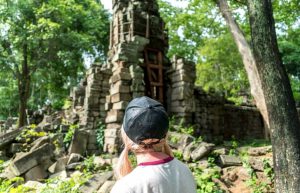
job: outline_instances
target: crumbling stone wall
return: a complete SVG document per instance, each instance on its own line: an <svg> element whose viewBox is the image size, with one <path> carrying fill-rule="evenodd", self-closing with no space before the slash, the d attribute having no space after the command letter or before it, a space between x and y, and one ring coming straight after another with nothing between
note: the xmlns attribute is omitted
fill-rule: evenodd
<svg viewBox="0 0 300 193"><path fill-rule="evenodd" d="M195 64L182 58L177 58L175 55L172 60L172 68L168 72L169 81L168 86L169 84L168 93L168 110L171 115L176 117L176 118L184 123L191 123L195 122L194 115L196 110L195 103L194 90L194 86L196 75Z"/></svg>
<svg viewBox="0 0 300 193"><path fill-rule="evenodd" d="M71 93L72 103L72 112L69 118L68 118L73 125L77 123L89 134L88 140L87 149L90 154L99 152L99 147L97 144L97 130L101 122L103 123L105 122L106 114L105 105L106 101L105 99L109 92L110 85L108 80L111 75L111 71L107 65L93 64L87 72L85 77L77 87L75 87Z"/></svg>
<svg viewBox="0 0 300 193"><path fill-rule="evenodd" d="M253 138L265 138L265 131L264 126L263 119L260 113L256 107L252 106L237 106L229 103L224 97L219 95L216 93L209 93L205 92L200 88L195 88L196 107L195 118L195 122L197 131L196 132L210 140L220 139L221 140L225 139L227 140L232 138L233 136L238 139Z"/></svg>

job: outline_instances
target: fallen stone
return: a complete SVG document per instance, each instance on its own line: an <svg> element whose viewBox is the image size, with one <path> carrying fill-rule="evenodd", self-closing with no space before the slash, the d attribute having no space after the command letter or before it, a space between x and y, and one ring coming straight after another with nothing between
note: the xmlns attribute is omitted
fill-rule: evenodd
<svg viewBox="0 0 300 193"><path fill-rule="evenodd" d="M73 170L77 169L82 166L82 162L75 162L77 163L73 163L66 166L66 169L69 170Z"/></svg>
<svg viewBox="0 0 300 193"><path fill-rule="evenodd" d="M7 179L11 179L16 177L16 176L13 171L12 171L10 167L6 167L2 173L0 173L0 178Z"/></svg>
<svg viewBox="0 0 300 193"><path fill-rule="evenodd" d="M36 181L27 181L24 185L24 187L27 187L32 189L39 190L44 189L42 188L46 187L46 185Z"/></svg>
<svg viewBox="0 0 300 193"><path fill-rule="evenodd" d="M231 193L231 192L225 183L220 180L221 179L216 178L212 178L212 181L217 184L218 184L223 193Z"/></svg>
<svg viewBox="0 0 300 193"><path fill-rule="evenodd" d="M97 193L109 193L116 182L114 181L106 181L101 187Z"/></svg>
<svg viewBox="0 0 300 193"><path fill-rule="evenodd" d="M264 171L264 165L263 161L259 158L254 157L250 157L248 161L250 165L254 170L259 171Z"/></svg>
<svg viewBox="0 0 300 193"><path fill-rule="evenodd" d="M73 137L72 141L70 145L69 152L69 154L75 153L77 154L84 155L86 151L88 140L88 133L85 131L80 130L76 130Z"/></svg>
<svg viewBox="0 0 300 193"><path fill-rule="evenodd" d="M193 151L192 150L191 157L194 161L195 161L199 160L204 157L208 155L212 150L215 145L213 144L211 144L203 142Z"/></svg>
<svg viewBox="0 0 300 193"><path fill-rule="evenodd" d="M238 177L236 167L225 167L227 168L223 168L222 170L223 176L222 174L222 179L225 179L231 181L229 182L233 182L236 181Z"/></svg>
<svg viewBox="0 0 300 193"><path fill-rule="evenodd" d="M191 143L185 148L184 147L183 154L183 159L186 161L190 161L191 157L191 153L195 148L196 150L196 148L195 144Z"/></svg>
<svg viewBox="0 0 300 193"><path fill-rule="evenodd" d="M19 153L17 152L22 152L22 151L24 147L22 143L12 143L11 146L10 144L9 153L14 154Z"/></svg>
<svg viewBox="0 0 300 193"><path fill-rule="evenodd" d="M107 165L106 161L101 157L100 156L96 156L93 161L93 162L96 168L97 166L99 168L104 166Z"/></svg>
<svg viewBox="0 0 300 193"><path fill-rule="evenodd" d="M38 165L41 160L46 157L50 158L53 154L53 146L50 144L44 144L44 145L35 150L31 152L21 154L21 155L16 157L13 161L11 165L11 168L15 175L19 176L19 175L23 174L30 169Z"/></svg>
<svg viewBox="0 0 300 193"><path fill-rule="evenodd" d="M84 185L80 188L80 192L95 192L107 181L113 177L113 172L105 172L107 173L100 174L96 174Z"/></svg>
<svg viewBox="0 0 300 193"><path fill-rule="evenodd" d="M39 138L36 140L31 144L32 146L30 150L30 151L34 151L35 150L41 146L47 143L50 143L50 137L48 136L44 136L40 138Z"/></svg>
<svg viewBox="0 0 300 193"><path fill-rule="evenodd" d="M72 153L70 156L68 162L67 160L67 165L69 165L73 163L78 162L81 160L82 156L80 154Z"/></svg>
<svg viewBox="0 0 300 193"><path fill-rule="evenodd" d="M168 137L169 141L171 147L177 148L178 150L182 152L184 149L186 147L192 142L196 139L195 138L189 135L185 134L183 134L175 132L170 132Z"/></svg>
<svg viewBox="0 0 300 193"><path fill-rule="evenodd" d="M68 163L69 157L67 156L62 158L61 158L57 160L54 164L49 167L48 171L51 173L57 173L66 169L67 161Z"/></svg>
<svg viewBox="0 0 300 193"><path fill-rule="evenodd" d="M205 169L209 167L209 164L207 160L200 160L198 163L198 167L201 169Z"/></svg>
<svg viewBox="0 0 300 193"><path fill-rule="evenodd" d="M265 146L265 147L249 148L248 153L250 156L258 156L265 155L270 152L272 152L272 146Z"/></svg>
<svg viewBox="0 0 300 193"><path fill-rule="evenodd" d="M39 166L36 166L31 169L27 172L25 174L25 180L28 181L40 181L44 179L48 176L47 172L45 171L41 165L37 165Z"/></svg>
<svg viewBox="0 0 300 193"><path fill-rule="evenodd" d="M237 166L241 166L242 164L242 162L240 158L236 156L226 155L220 155L220 164L223 166L221 167Z"/></svg>
<svg viewBox="0 0 300 193"><path fill-rule="evenodd" d="M24 128L25 127L23 127L16 129L7 131L6 133L2 134L0 134L0 148L4 147L11 142L14 141L17 136L21 133Z"/></svg>
<svg viewBox="0 0 300 193"><path fill-rule="evenodd" d="M50 176L49 178L59 178L61 180L66 179L68 176L66 170L62 170L64 171L61 171Z"/></svg>
<svg viewBox="0 0 300 193"><path fill-rule="evenodd" d="M226 155L230 152L229 151L227 148L223 147L215 147L213 151L214 154L221 155Z"/></svg>

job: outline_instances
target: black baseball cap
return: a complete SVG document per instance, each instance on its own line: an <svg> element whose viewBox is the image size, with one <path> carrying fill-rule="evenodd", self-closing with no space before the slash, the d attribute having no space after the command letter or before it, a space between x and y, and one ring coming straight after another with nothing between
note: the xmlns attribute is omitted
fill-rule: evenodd
<svg viewBox="0 0 300 193"><path fill-rule="evenodd" d="M123 128L126 134L134 143L138 144L142 144L142 141L148 139L161 139L165 138L168 130L169 125L169 121L168 116L165 109L162 104L157 101L145 96L133 99L128 105L125 111L125 114L123 122Z"/></svg>

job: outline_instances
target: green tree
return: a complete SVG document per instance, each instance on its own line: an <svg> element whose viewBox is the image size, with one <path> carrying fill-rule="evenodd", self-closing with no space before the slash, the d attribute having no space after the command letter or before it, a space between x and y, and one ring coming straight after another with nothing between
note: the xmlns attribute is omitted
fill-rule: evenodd
<svg viewBox="0 0 300 193"><path fill-rule="evenodd" d="M78 77L78 72L84 71L83 60L83 56L88 55L93 56L96 60L101 61L105 60L105 55L107 51L109 27L108 14L98 0L51 0L47 1L37 0L0 0L0 64L1 70L10 70L17 81L19 101L19 126L25 125L25 111L31 94L32 82L36 83L35 86L40 87L50 82L46 80L51 80L51 86L58 88L67 85L74 84ZM48 91L49 87L44 90Z"/></svg>
<svg viewBox="0 0 300 193"><path fill-rule="evenodd" d="M249 85L248 81L247 76L244 69L242 60L239 54L235 44L230 34L228 33L215 38L209 38L204 41L204 45L200 49L198 54L202 56L199 60L197 67L197 79L196 84L202 87L207 91L213 89L219 92L223 92L227 98L239 99L240 94L245 93L249 93Z"/></svg>

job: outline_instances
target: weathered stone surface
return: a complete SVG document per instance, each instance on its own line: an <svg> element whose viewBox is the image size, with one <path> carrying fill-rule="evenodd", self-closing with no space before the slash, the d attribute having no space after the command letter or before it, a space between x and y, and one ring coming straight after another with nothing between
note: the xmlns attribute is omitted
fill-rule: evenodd
<svg viewBox="0 0 300 193"><path fill-rule="evenodd" d="M213 151L214 154L221 155L225 155L229 153L229 150L227 148L223 147L215 147Z"/></svg>
<svg viewBox="0 0 300 193"><path fill-rule="evenodd" d="M249 163L254 170L259 171L264 171L264 164L262 159L261 158L253 157L249 157Z"/></svg>
<svg viewBox="0 0 300 193"><path fill-rule="evenodd" d="M23 127L18 129L7 131L6 133L0 134L0 148L3 147L13 141L14 141L17 136L21 133L24 128Z"/></svg>
<svg viewBox="0 0 300 193"><path fill-rule="evenodd" d="M131 80L131 76L130 73L121 73L117 74L111 77L110 82L110 83L114 83L120 80Z"/></svg>
<svg viewBox="0 0 300 193"><path fill-rule="evenodd" d="M46 185L36 181L27 181L24 185L24 187L32 188L33 189L40 190L46 186Z"/></svg>
<svg viewBox="0 0 300 193"><path fill-rule="evenodd" d="M51 174L49 178L60 178L58 179L63 180L67 178L68 176L66 170L62 170L64 171L61 171L52 175Z"/></svg>
<svg viewBox="0 0 300 193"><path fill-rule="evenodd" d="M2 173L0 173L0 178L7 179L11 179L16 177L16 176L13 171L12 171L10 167L6 167Z"/></svg>
<svg viewBox="0 0 300 193"><path fill-rule="evenodd" d="M22 143L13 143L10 145L9 152L9 153L14 154L15 154L22 151L24 147Z"/></svg>
<svg viewBox="0 0 300 193"><path fill-rule="evenodd" d="M168 136L169 142L171 146L176 148L180 151L183 152L184 149L191 143L196 139L190 135L186 134L179 133L175 132L169 132Z"/></svg>
<svg viewBox="0 0 300 193"><path fill-rule="evenodd" d="M97 193L109 193L116 182L114 181L106 181L101 187Z"/></svg>
<svg viewBox="0 0 300 193"><path fill-rule="evenodd" d="M69 159L69 157L67 156L62 158L61 158L57 160L54 164L49 167L48 171L51 173L57 173L61 171L65 170L67 163Z"/></svg>
<svg viewBox="0 0 300 193"><path fill-rule="evenodd" d="M85 193L90 192L94 192L98 190L106 181L112 178L113 174L112 172L105 172L107 173L99 174L95 174L85 185L80 188L80 192Z"/></svg>
<svg viewBox="0 0 300 193"><path fill-rule="evenodd" d="M40 161L44 158L46 157L50 158L53 154L53 146L49 144L44 144L44 145L33 151L32 152L24 153L20 156L15 158L12 163L11 166L11 168L15 175L19 176L35 166L37 166Z"/></svg>
<svg viewBox="0 0 300 193"><path fill-rule="evenodd" d="M113 95L119 93L129 93L130 91L130 86L120 85L113 85L110 90L110 94Z"/></svg>
<svg viewBox="0 0 300 193"><path fill-rule="evenodd" d="M236 166L241 166L242 164L242 162L240 158L236 156L226 155L220 155L220 162L223 167Z"/></svg>
<svg viewBox="0 0 300 193"><path fill-rule="evenodd" d="M118 131L119 133L120 129L106 129L105 132L105 137L117 137L118 135Z"/></svg>
<svg viewBox="0 0 300 193"><path fill-rule="evenodd" d="M66 169L69 170L74 170L81 167L83 165L82 162L76 162L71 164L70 164L66 166Z"/></svg>
<svg viewBox="0 0 300 193"><path fill-rule="evenodd" d="M108 123L118 122L122 121L124 114L124 112L122 111L111 109L107 114L107 116L105 122Z"/></svg>
<svg viewBox="0 0 300 193"><path fill-rule="evenodd" d="M112 105L113 110L114 109L119 110L125 110L128 104L128 101L123 101L115 103Z"/></svg>
<svg viewBox="0 0 300 193"><path fill-rule="evenodd" d="M41 165L37 165L39 166L36 166L31 169L27 172L25 174L25 180L28 181L40 181L46 178L48 175L47 173Z"/></svg>
<svg viewBox="0 0 300 193"><path fill-rule="evenodd" d="M265 155L270 152L272 151L272 146L268 146L264 147L251 148L248 150L248 154L251 156L258 156Z"/></svg>
<svg viewBox="0 0 300 193"><path fill-rule="evenodd" d="M93 162L96 167L101 167L107 165L107 161L106 163L105 159L101 158L103 157L97 156L95 157Z"/></svg>
<svg viewBox="0 0 300 193"><path fill-rule="evenodd" d="M80 154L72 153L72 155L71 153L67 162L67 165L69 165L73 163L78 162L81 160L82 156Z"/></svg>
<svg viewBox="0 0 300 193"><path fill-rule="evenodd" d="M39 138L36 140L31 144L32 146L30 150L31 151L33 151L45 144L48 143L50 143L50 137L48 136L44 136L40 138Z"/></svg>
<svg viewBox="0 0 300 193"><path fill-rule="evenodd" d="M191 158L195 161L199 160L204 157L208 155L212 150L215 145L213 144L206 143L202 142L191 154Z"/></svg>
<svg viewBox="0 0 300 193"><path fill-rule="evenodd" d="M73 137L71 144L70 143L69 154L70 154L74 153L82 155L86 152L88 140L88 133L85 131L80 130L76 130Z"/></svg>
<svg viewBox="0 0 300 193"><path fill-rule="evenodd" d="M191 152L196 149L196 148L195 144L191 143L185 148L184 147L183 154L183 159L186 161L190 161L191 157Z"/></svg>
<svg viewBox="0 0 300 193"><path fill-rule="evenodd" d="M132 97L131 96L129 93L118 93L111 96L111 101L112 103L116 103L122 101L130 101Z"/></svg>

